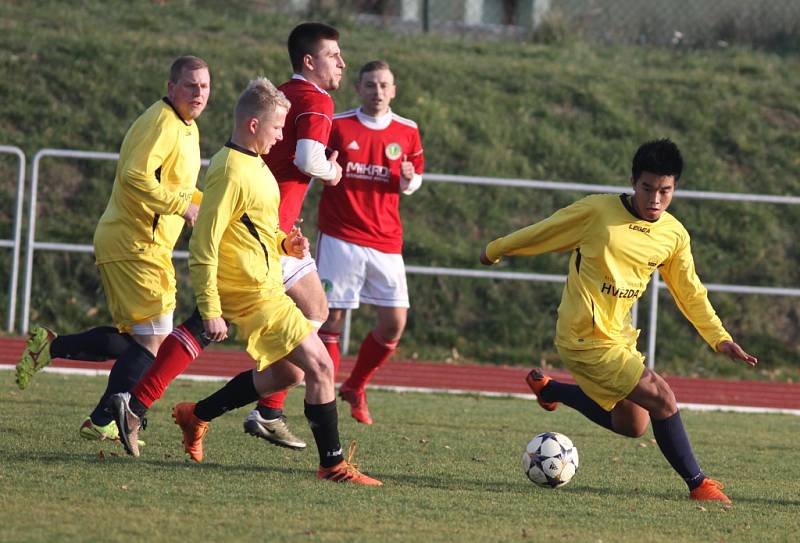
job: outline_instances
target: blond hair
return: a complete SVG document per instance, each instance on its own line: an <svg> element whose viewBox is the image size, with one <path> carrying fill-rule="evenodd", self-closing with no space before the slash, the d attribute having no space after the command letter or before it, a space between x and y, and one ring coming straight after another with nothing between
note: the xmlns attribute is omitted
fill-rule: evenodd
<svg viewBox="0 0 800 543"><path fill-rule="evenodd" d="M263 121L273 114L277 108L289 109L291 104L284 94L279 90L265 77L258 77L250 82L237 101L234 111L234 117L237 125L247 122L251 118L256 118Z"/></svg>

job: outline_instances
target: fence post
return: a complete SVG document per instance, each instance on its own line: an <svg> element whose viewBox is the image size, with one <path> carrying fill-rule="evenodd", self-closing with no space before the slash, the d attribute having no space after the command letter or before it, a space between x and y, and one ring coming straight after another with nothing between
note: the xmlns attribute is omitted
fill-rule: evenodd
<svg viewBox="0 0 800 543"><path fill-rule="evenodd" d="M16 204L13 227L13 238L5 244L5 240L0 240L0 246L7 246L12 247L12 254L8 298L8 307L6 328L9 333L13 332L15 327L16 307L19 267L19 257L21 242L21 228L23 209L26 163L26 158L21 149L15 146L0 145L0 153L8 153L16 155L19 160L17 187Z"/></svg>
<svg viewBox="0 0 800 543"><path fill-rule="evenodd" d="M648 331L647 366L651 371L654 367L655 359L657 329L657 317L659 284L659 274L657 270L652 275L650 287L649 329Z"/></svg>

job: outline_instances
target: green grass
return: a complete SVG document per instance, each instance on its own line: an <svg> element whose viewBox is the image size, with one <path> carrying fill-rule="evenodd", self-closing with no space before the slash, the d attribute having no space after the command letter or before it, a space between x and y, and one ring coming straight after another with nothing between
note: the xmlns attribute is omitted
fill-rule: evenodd
<svg viewBox="0 0 800 543"><path fill-rule="evenodd" d="M214 421L205 441L207 458L201 466L184 462L178 429L168 415L173 402L200 399L220 384L177 381L152 412L141 459L126 457L118 445L86 442L78 437L77 428L105 386L104 378L42 374L22 393L15 388L12 372L0 372L0 494L4 497L0 515L0 541L410 541L688 541L792 541L800 530L800 466L796 461L796 437L800 431L798 416L688 412L682 414L700 462L711 475L725 482L736 506L730 509L688 501L684 485L665 463L649 434L641 439L626 439L597 428L568 408L548 415L528 400L371 391L369 404L377 421L371 428L355 424L342 409L340 427L343 443L356 439L361 468L385 481L382 489L341 486L315 480L316 452L291 452L266 445L241 432L243 409ZM539 489L525 479L519 464L527 439L546 429L570 435L580 450L581 468L570 485L555 491ZM294 428L306 439L312 438L302 418L302 390L291 393L287 410Z"/></svg>

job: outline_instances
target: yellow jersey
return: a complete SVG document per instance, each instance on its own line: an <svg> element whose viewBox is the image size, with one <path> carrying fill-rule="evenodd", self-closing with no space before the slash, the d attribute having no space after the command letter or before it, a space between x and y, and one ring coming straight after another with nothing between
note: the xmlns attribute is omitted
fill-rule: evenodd
<svg viewBox="0 0 800 543"><path fill-rule="evenodd" d="M681 223L667 211L656 221L650 222L637 217L627 195L606 194L588 196L560 210L542 221L495 240L488 244L485 255L494 262L506 255L534 255L549 252L572 251L567 281L559 308L555 343L560 347L577 350L600 348L612 345L635 345L638 333L631 324L631 309L635 301L642 296L653 273L658 268L679 308L707 343L715 350L721 341L732 340L708 300L707 291L697 276L690 246L690 236Z"/></svg>
<svg viewBox="0 0 800 543"><path fill-rule="evenodd" d="M122 144L111 196L95 231L94 242L96 262L100 264L122 260L132 260L157 256L170 256L185 222L182 217L191 202L199 203L201 194L196 188L201 162L198 128L194 122L185 122L165 97L151 106L130 126Z"/></svg>
<svg viewBox="0 0 800 543"><path fill-rule="evenodd" d="M204 198L189 245L189 267L199 310L204 320L222 316L220 295L249 297L256 292L266 299L284 295L280 256L286 254L283 242L287 235L279 229L279 214L280 194L277 182L267 166L258 154L228 142L211 160L205 179Z"/></svg>

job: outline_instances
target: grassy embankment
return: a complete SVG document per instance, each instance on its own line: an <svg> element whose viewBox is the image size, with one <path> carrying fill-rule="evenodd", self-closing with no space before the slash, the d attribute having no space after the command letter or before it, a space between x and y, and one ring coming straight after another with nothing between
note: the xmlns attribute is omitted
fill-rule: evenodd
<svg viewBox="0 0 800 543"><path fill-rule="evenodd" d="M592 46L578 42L549 45L504 42L484 43L417 35L396 35L373 28L343 23L342 47L349 65L348 81L335 94L338 111L358 105L350 82L361 63L380 56L394 66L399 84L395 111L421 124L429 172L574 181L624 186L634 150L643 140L669 136L681 145L688 165L680 187L695 190L792 194L800 189L800 107L797 101L799 64L797 56L731 48L720 50L682 50ZM290 75L283 42L296 20L246 7L246 3L121 3L112 8L106 3L17 2L0 5L0 143L21 146L29 156L42 147L116 151L130 121L163 93L166 67L175 56L189 51L207 58L214 71L212 102L200 121L203 155L210 156L227 138L233 101L250 78L263 73L279 83ZM535 283L410 276L413 308L400 356L522 364L541 359L556 363L551 341L560 286ZM581 194L521 189L498 189L430 183L402 203L407 235L405 253L407 264L474 267L481 243L542 218ZM707 282L795 287L800 281L795 233L800 227L800 210L787 206L677 200L672 210L690 228L699 273ZM113 164L44 160L40 188L39 239L88 243L113 180ZM800 316L797 299L712 293L711 299L736 339L763 359L762 377L797 378L797 329ZM68 331L108 320L99 281L88 255L38 254L35 260L33 319ZM664 293L660 311L658 366L667 371L691 374L753 375L711 354ZM565 273L565 255L510 259L501 269ZM7 228L13 193L12 179L2 176L3 228ZM371 313L362 310L353 319L356 345L371 324ZM304 214L311 233L318 191L313 190ZM181 316L191 307L191 289L182 277Z"/></svg>

